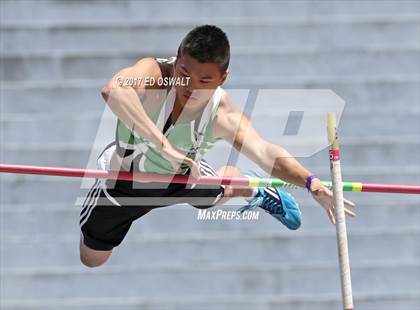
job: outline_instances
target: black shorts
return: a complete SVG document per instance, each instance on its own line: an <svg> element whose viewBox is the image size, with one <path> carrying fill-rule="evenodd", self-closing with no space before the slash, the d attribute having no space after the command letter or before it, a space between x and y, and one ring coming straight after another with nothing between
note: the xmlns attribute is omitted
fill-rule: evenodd
<svg viewBox="0 0 420 310"><path fill-rule="evenodd" d="M197 185L172 183L168 184L156 183L144 183L128 181L102 180L96 179L85 200L80 215L80 224L82 235L82 241L88 247L95 250L110 250L121 243L128 231L133 221L143 216L153 209L173 205L179 203L187 203L197 208L204 209L214 206L223 196L224 190L224 186L210 185ZM200 170L203 175L210 175L217 176L216 172L203 158L200 162Z"/></svg>

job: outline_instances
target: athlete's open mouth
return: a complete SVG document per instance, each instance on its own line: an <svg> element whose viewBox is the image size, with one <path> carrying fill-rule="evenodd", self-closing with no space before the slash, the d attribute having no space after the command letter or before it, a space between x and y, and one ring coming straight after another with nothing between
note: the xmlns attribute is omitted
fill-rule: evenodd
<svg viewBox="0 0 420 310"><path fill-rule="evenodd" d="M197 98L193 96L192 97L192 93L184 93L183 96L189 100L197 100Z"/></svg>

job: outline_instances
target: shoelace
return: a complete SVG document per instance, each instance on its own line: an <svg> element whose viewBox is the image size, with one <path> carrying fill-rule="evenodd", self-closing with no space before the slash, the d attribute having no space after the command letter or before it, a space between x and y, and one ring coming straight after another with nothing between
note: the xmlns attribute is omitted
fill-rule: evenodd
<svg viewBox="0 0 420 310"><path fill-rule="evenodd" d="M285 213L285 212L280 202L279 201L275 201L271 196L264 196L263 200L264 202L262 208L266 210L270 213L277 213L284 217Z"/></svg>
<svg viewBox="0 0 420 310"><path fill-rule="evenodd" d="M277 201L276 201L266 194L264 197L258 197L251 201L248 205L241 207L238 211L241 213L248 210L258 207L260 207L265 210L271 214L274 213L278 213L282 216L285 216L285 212L281 204Z"/></svg>

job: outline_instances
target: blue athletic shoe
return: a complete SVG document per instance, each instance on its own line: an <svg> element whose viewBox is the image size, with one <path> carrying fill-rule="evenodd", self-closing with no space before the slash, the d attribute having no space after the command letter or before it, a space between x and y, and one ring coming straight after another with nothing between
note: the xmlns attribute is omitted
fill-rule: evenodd
<svg viewBox="0 0 420 310"><path fill-rule="evenodd" d="M237 210L242 213L243 212L258 207L263 209L290 229L295 230L299 228L301 224L301 212L296 201L291 194L276 188L270 187L264 188L260 187L256 195L249 203L249 204ZM254 171L248 171L244 176L251 177L259 177Z"/></svg>

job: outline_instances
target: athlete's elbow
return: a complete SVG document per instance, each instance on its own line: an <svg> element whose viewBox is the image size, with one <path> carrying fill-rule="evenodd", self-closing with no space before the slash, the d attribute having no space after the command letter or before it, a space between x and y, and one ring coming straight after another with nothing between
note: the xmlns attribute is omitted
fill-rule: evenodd
<svg viewBox="0 0 420 310"><path fill-rule="evenodd" d="M102 89L101 91L101 95L105 102L107 103L111 92L112 88L110 84L111 83L107 83Z"/></svg>
<svg viewBox="0 0 420 310"><path fill-rule="evenodd" d="M270 154L268 150L269 146L269 143L264 140L254 141L254 156L255 156L257 161L263 164L266 162L269 157L267 156Z"/></svg>
<svg viewBox="0 0 420 310"><path fill-rule="evenodd" d="M259 165L263 170L271 172L272 171L276 169L277 161L277 159L279 155L278 149L276 149L276 146L266 141L261 142L263 143L258 144L258 161Z"/></svg>

